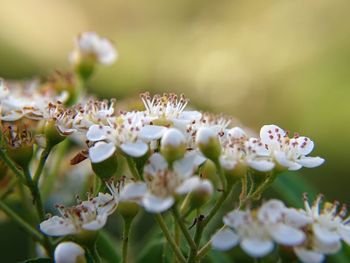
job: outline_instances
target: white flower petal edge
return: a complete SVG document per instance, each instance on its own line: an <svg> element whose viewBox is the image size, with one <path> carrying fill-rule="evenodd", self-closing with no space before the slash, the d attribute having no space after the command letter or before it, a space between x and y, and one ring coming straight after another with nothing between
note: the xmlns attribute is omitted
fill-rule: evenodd
<svg viewBox="0 0 350 263"><path fill-rule="evenodd" d="M89 149L89 156L92 163L98 163L103 161L107 159L113 155L115 153L116 149L116 148L113 142L106 143L102 141L101 142L97 142L95 145L90 148Z"/></svg>
<svg viewBox="0 0 350 263"><path fill-rule="evenodd" d="M239 240L239 236L231 230L226 228L224 229L219 231L215 234L213 236L211 240L212 247L215 249L223 251L228 250L232 248L238 244Z"/></svg>
<svg viewBox="0 0 350 263"><path fill-rule="evenodd" d="M295 253L300 260L304 263L320 263L324 261L325 257L323 254L312 250L308 250L303 248L295 247L294 250Z"/></svg>
<svg viewBox="0 0 350 263"><path fill-rule="evenodd" d="M270 253L274 248L274 244L271 240L267 240L253 239L246 238L241 241L240 245L242 249L243 250L249 255L255 258L263 257Z"/></svg>
<svg viewBox="0 0 350 263"><path fill-rule="evenodd" d="M148 150L148 146L146 143L140 142L136 142L134 143L127 143L121 144L121 146L120 147L123 152L132 157L137 157L135 158L141 157L146 154Z"/></svg>
<svg viewBox="0 0 350 263"><path fill-rule="evenodd" d="M146 211L153 213L160 213L165 211L171 207L174 204L175 200L173 196L164 197L164 198L153 195L149 193L148 193L143 197L142 202L142 204Z"/></svg>

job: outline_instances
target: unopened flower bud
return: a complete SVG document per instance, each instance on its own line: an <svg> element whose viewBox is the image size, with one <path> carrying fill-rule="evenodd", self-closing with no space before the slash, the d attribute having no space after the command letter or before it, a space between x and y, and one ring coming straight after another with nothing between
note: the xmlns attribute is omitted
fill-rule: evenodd
<svg viewBox="0 0 350 263"><path fill-rule="evenodd" d="M56 263L86 263L85 254L85 252L83 248L77 244L73 242L61 242L56 248L54 254L54 258Z"/></svg>
<svg viewBox="0 0 350 263"><path fill-rule="evenodd" d="M178 130L174 128L169 128L164 134L161 140L161 152L165 158L169 163L172 163L177 160L182 159L186 151L186 143L184 135Z"/></svg>
<svg viewBox="0 0 350 263"><path fill-rule="evenodd" d="M202 180L201 184L198 186L191 192L190 197L190 205L191 209L196 209L202 206L208 201L211 196L213 192L213 186L210 182L209 180Z"/></svg>
<svg viewBox="0 0 350 263"><path fill-rule="evenodd" d="M239 127L235 127L231 129L228 132L228 136L232 138L233 139L239 139L246 138L247 136L247 134Z"/></svg>
<svg viewBox="0 0 350 263"><path fill-rule="evenodd" d="M62 135L61 135L56 126L54 121L52 120L50 120L45 123L44 132L46 139L46 147L52 148L54 146L63 141L66 137Z"/></svg>
<svg viewBox="0 0 350 263"><path fill-rule="evenodd" d="M221 152L221 148L219 140L217 136L213 130L209 128L205 127L203 128L202 128L197 132L196 141L197 144L202 153L209 159L215 162L217 162Z"/></svg>
<svg viewBox="0 0 350 263"><path fill-rule="evenodd" d="M33 156L33 144L31 143L27 144L23 144L18 147L14 146L16 147L8 146L7 148L7 152L10 158L14 160L17 164L23 168L26 168L31 160Z"/></svg>
<svg viewBox="0 0 350 263"><path fill-rule="evenodd" d="M204 164L200 167L200 174L203 179L207 179L214 183L217 181L217 177L216 175L217 171L216 166L214 162L208 159L207 159Z"/></svg>

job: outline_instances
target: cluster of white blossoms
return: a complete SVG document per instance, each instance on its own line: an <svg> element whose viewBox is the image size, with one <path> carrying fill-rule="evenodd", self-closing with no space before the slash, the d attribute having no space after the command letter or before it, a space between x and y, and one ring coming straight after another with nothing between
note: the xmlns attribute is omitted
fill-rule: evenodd
<svg viewBox="0 0 350 263"><path fill-rule="evenodd" d="M324 261L325 255L337 253L341 248L342 241L349 245L350 243L350 219L346 217L346 211L345 207L340 208L338 203L327 203L321 208L321 201L323 197L319 195L311 207L306 196L304 197L305 209L298 209L286 207L282 201L276 200L270 200L263 204L260 208L252 210L234 210L226 215L223 219L225 226L221 229L213 236L211 241L214 248L220 250L228 250L239 244L242 250L251 256L257 258L264 257L276 249L276 245L283 246L292 247L296 256L303 262L308 263L316 263Z"/></svg>
<svg viewBox="0 0 350 263"><path fill-rule="evenodd" d="M147 91L140 96L144 109L120 110L117 99L98 100L83 93L84 86L98 64L109 65L117 59L118 54L111 42L93 32L88 32L80 35L75 42L75 47L69 58L75 72L62 73L58 71L44 83L34 81L23 84L0 81L0 102L1 142L0 157L14 173L20 176L23 169L23 179L29 187L41 221L40 226L41 234L55 237L64 236L77 242L63 242L57 246L54 255L57 263L85 262L85 252L92 253L80 239L90 235L95 243L98 231L104 227L109 216L116 211L122 215L125 222L136 215L139 208L154 214L165 234L167 226L161 218L166 211L172 210L173 215L190 247L188 262L198 262L201 255L200 245L203 229L219 210L236 185L241 186L240 205L245 205L259 200L262 193L281 172L317 167L325 161L322 157L309 157L314 147L313 140L296 134L292 137L283 129L275 125L264 125L257 136L247 129L234 124L233 118L198 111L188 108L189 100L186 96L169 93L151 96ZM246 253L256 258L264 257L279 246L292 247L297 257L304 262L323 262L325 255L339 251L342 241L350 243L349 219L345 219L345 208L338 210L338 204L326 204L320 209L320 196L312 206L305 199L305 209L288 208L281 201L273 200L266 202L259 209L235 210L224 216L224 227L211 238L212 248L227 250L239 244ZM44 210L38 201L45 162L52 149L64 140L80 152L71 161L71 165L83 162L91 166L94 175L88 186L92 193L86 201L79 200L77 205L69 207L57 204L58 214L44 220ZM196 225L196 233L192 239L187 226L191 214ZM186 262L178 248L172 247L179 262ZM51 243L43 238L47 251L52 250ZM173 244L171 237L168 232L165 237ZM36 171L31 178L35 165Z"/></svg>

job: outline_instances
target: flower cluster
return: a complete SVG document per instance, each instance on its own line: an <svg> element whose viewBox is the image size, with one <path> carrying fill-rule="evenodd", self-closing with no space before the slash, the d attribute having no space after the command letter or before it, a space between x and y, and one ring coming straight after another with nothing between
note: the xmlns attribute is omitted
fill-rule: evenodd
<svg viewBox="0 0 350 263"><path fill-rule="evenodd" d="M315 145L310 138L296 134L290 137L288 132L275 125L263 125L258 135L237 124L232 117L191 110L187 96L170 93L151 95L147 92L141 94L139 103L144 108L121 107L125 105L115 99L99 100L86 94L85 85L98 65L110 65L117 59L118 54L111 41L92 32L85 32L76 38L74 50L69 56L73 71L66 72L56 71L45 80L20 83L0 80L0 120L1 124L0 157L0 169L5 166L20 178L19 183L23 183L28 188L38 215L40 232L28 223L17 219L29 233L45 247L47 253L53 256L58 263L101 262L94 248L98 233L105 226L109 216L117 212L122 216L124 223L123 262L127 262L128 232L132 221L140 209L153 214L179 262L199 262L210 246L220 250L227 250L239 244L246 253L256 258L264 257L279 246L292 248L298 258L304 262L321 262L325 256L339 251L342 241L350 243L349 219L345 219L345 208L338 210L338 204L326 204L320 209L321 196L311 207L305 198L305 209L288 208L279 200L270 200L257 209L235 210L224 216L224 227L213 236L208 246L200 247L204 229L219 210L228 197L237 198L242 206L259 201L261 195L281 172L317 167L325 161L322 157L309 157ZM41 191L51 194L54 179L61 180L57 173L64 158L69 159L71 165L81 164L84 169L84 182L79 182L78 191L90 192L86 201L77 200L76 206L57 205L58 215L50 216L45 220L45 214ZM176 223L174 239L170 233L164 218L170 210ZM181 234L188 244L188 261L178 247L182 239ZM55 237L64 236L65 242L53 244L45 235ZM187 224L192 221L196 229L192 238L191 228ZM235 197L235 186L240 188L240 195ZM64 170L66 177L73 178L72 174ZM52 153L58 154L58 158L48 158ZM1 195L5 199L11 190Z"/></svg>
<svg viewBox="0 0 350 263"><path fill-rule="evenodd" d="M252 210L235 210L227 214L223 219L225 226L212 237L212 245L215 249L222 250L228 250L239 244L242 250L251 256L257 258L266 256L275 249L275 245L292 247L296 256L303 262L307 263L311 263L323 262L325 255L337 253L341 248L341 240L350 245L350 233L349 218L346 218L346 210L344 206L339 210L338 203L325 203L322 209L321 205L322 195L319 195L311 207L306 196L304 197L305 209L287 208L282 201L276 200L270 200L263 204L260 208Z"/></svg>

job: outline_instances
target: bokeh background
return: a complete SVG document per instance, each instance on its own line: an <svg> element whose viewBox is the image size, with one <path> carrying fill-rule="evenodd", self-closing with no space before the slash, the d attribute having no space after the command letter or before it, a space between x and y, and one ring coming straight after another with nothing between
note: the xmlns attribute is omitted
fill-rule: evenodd
<svg viewBox="0 0 350 263"><path fill-rule="evenodd" d="M316 142L315 154L325 158L326 162L321 168L303 171L300 175L306 178L331 200L336 199L350 204L349 184L350 116L350 2L346 0L296 0L292 1L262 0L249 1L243 0L183 0L171 1L157 0L139 1L101 0L97 1L79 0L0 0L0 77L14 79L25 79L36 75L43 76L53 69L68 68L67 55L73 46L72 39L77 33L88 30L97 31L115 42L120 55L116 64L108 68L100 69L89 85L90 91L102 97L114 97L121 99L137 95L140 91L185 93L190 98L192 104L203 109L235 116L245 125L257 130L262 124L272 123L310 137ZM0 234L2 243L11 236ZM11 233L19 232L14 227Z"/></svg>

